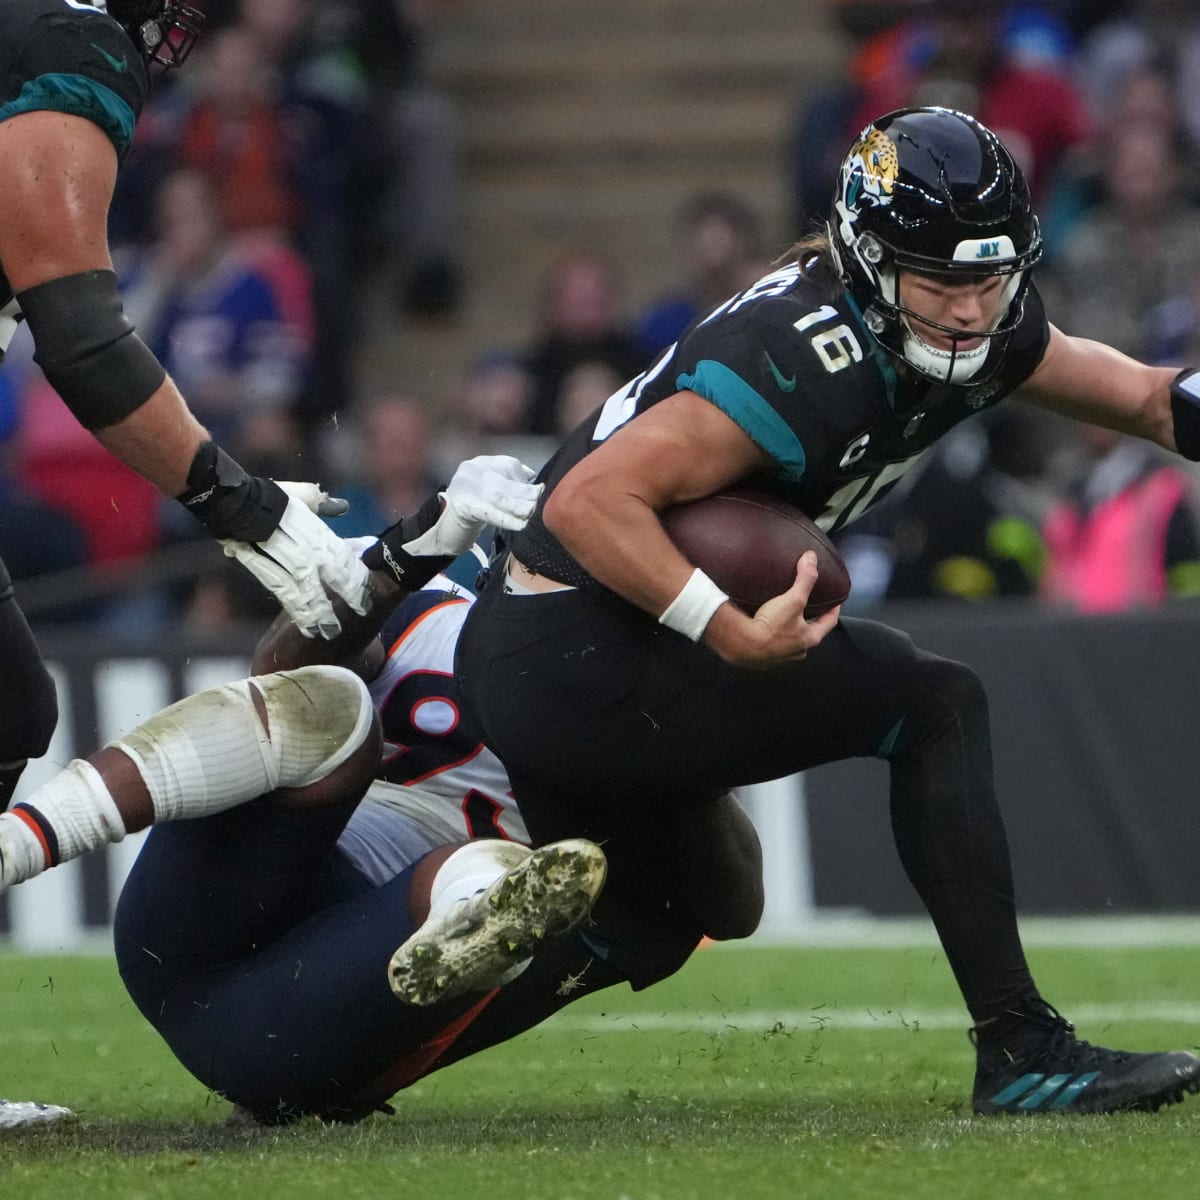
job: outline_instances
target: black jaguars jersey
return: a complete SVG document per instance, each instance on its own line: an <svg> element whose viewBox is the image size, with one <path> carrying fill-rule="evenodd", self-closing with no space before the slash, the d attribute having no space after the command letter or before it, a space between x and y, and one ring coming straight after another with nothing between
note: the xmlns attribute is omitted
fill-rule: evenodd
<svg viewBox="0 0 1200 1200"><path fill-rule="evenodd" d="M567 470L628 421L677 391L691 390L718 406L774 460L771 468L745 481L783 498L834 533L876 504L937 440L960 421L995 404L1018 388L1040 363L1050 334L1043 306L1032 284L1027 292L1022 319L1005 347L995 347L979 373L984 382L972 387L942 385L896 368L895 361L871 336L853 299L836 285L830 269L818 262L808 274L795 263L769 274L696 323L645 372L616 394L568 438L540 474L547 484L541 505ZM513 552L530 568L579 587L595 583L544 526L540 507L525 529L508 537Z"/></svg>
<svg viewBox="0 0 1200 1200"><path fill-rule="evenodd" d="M104 0L1 0L0 5L0 121L23 112L38 110L60 111L92 120L106 132L121 159L127 154L149 85L147 70L140 53L122 27L105 12Z"/></svg>

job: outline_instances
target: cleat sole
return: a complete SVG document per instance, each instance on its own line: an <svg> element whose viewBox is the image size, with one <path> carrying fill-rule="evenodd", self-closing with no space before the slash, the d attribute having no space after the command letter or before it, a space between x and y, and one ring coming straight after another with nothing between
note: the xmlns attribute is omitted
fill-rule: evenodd
<svg viewBox="0 0 1200 1200"><path fill-rule="evenodd" d="M516 966L533 955L545 942L571 931L586 919L604 884L607 866L602 849L590 842L576 838L537 849L478 896L462 903L446 918L427 922L394 953L387 969L391 991L404 1002L422 1008L469 992L489 990L503 982Z"/></svg>

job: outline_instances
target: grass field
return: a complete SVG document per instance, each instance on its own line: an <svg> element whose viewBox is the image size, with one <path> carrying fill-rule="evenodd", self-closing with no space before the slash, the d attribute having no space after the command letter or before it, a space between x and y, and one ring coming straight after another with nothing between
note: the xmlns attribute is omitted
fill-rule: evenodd
<svg viewBox="0 0 1200 1200"><path fill-rule="evenodd" d="M978 1119L968 1112L973 1058L957 993L941 955L931 944L900 948L715 948L699 953L680 976L644 994L616 991L587 999L536 1032L429 1078L396 1098L397 1115L337 1129L310 1122L279 1131L226 1125L229 1109L179 1069L129 1003L107 958L0 956L4 1025L0 1094L69 1103L80 1115L73 1124L0 1136L0 1187L13 1197L261 1197L546 1198L550 1200L800 1197L835 1200L982 1197L1200 1196L1200 1097L1152 1116ZM1066 948L1037 945L1029 954L1044 991L1091 1040L1137 1048L1193 1048L1200 1039L1200 945Z"/></svg>

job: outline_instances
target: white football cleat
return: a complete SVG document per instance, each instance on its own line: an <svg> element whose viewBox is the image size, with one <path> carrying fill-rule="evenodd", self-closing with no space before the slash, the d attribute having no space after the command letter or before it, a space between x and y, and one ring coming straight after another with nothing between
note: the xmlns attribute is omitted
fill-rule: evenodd
<svg viewBox="0 0 1200 1200"><path fill-rule="evenodd" d="M17 1102L0 1099L0 1131L10 1130L55 1122L74 1115L70 1109L60 1106L34 1102Z"/></svg>
<svg viewBox="0 0 1200 1200"><path fill-rule="evenodd" d="M514 846L513 851L525 850L518 863L474 896L434 906L427 921L395 952L387 968L390 987L399 999L415 1006L429 1006L469 992L487 991L513 979L542 944L577 927L588 915L606 880L607 863L601 847L582 839L570 839L531 850Z"/></svg>

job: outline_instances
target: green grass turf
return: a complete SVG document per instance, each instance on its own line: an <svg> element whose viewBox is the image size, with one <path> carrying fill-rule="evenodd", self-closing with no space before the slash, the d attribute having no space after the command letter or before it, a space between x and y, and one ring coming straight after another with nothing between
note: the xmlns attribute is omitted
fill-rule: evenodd
<svg viewBox="0 0 1200 1200"><path fill-rule="evenodd" d="M720 949L704 950L677 978L637 996L623 989L587 999L539 1030L431 1077L396 1098L397 1115L337 1129L309 1122L281 1131L226 1126L228 1105L210 1096L177 1066L126 998L109 960L0 956L4 1022L0 1094L68 1103L81 1114L74 1124L0 1136L0 1185L12 1197L310 1197L565 1198L739 1200L749 1197L867 1198L1196 1196L1200 1098L1153 1115L985 1120L968 1114L973 1059L956 990L936 949ZM1035 949L1029 954L1046 996L1078 1021L1082 1037L1132 1048L1195 1047L1200 947Z"/></svg>

